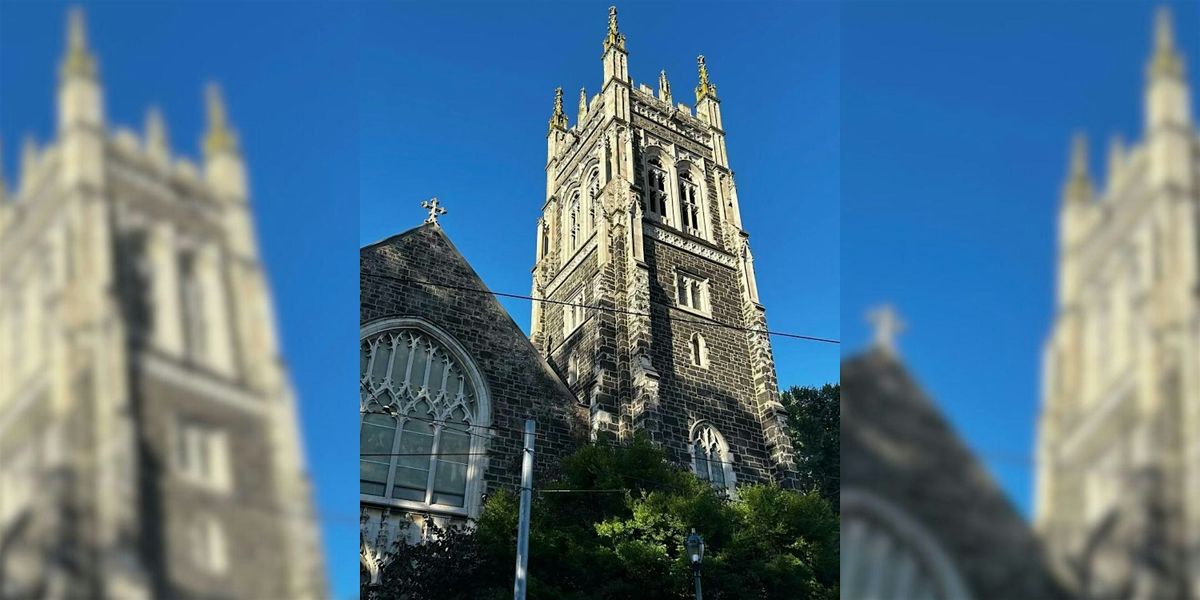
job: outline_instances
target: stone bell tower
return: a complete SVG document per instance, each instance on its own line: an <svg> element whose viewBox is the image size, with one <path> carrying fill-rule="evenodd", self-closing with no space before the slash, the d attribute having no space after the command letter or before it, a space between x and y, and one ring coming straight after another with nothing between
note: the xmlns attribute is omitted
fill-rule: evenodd
<svg viewBox="0 0 1200 600"><path fill-rule="evenodd" d="M162 112L150 108L141 133L106 121L98 63L88 43L82 11L72 10L59 74L56 137L42 147L31 139L24 146L20 182L11 196L0 182L0 540L0 597L77 598L324 598L324 570L290 382L276 339L272 302L254 235L245 163L217 88L208 91L208 126L200 163L172 153Z"/></svg>
<svg viewBox="0 0 1200 600"><path fill-rule="evenodd" d="M557 89L547 137L546 196L537 228L537 255L533 273L533 302L532 339L590 411L593 438L613 436L624 441L641 432L664 447L676 461L690 463L699 475L729 488L736 481L774 481L793 486L795 478L794 453L784 428L785 413L777 398L777 383L763 306L759 303L748 237L741 220L736 189L727 156L720 101L703 56L699 57L695 108L674 101L665 71L659 74L657 92L645 84L636 85L629 74L626 38L618 29L616 8L610 8L602 54L603 80L596 96L580 90L578 114L573 127L563 109L562 88Z"/></svg>
<svg viewBox="0 0 1200 600"><path fill-rule="evenodd" d="M1195 128L1184 59L1176 43L1169 12L1159 10L1145 76L1143 139L1128 146L1115 137L1109 149L1105 178L1095 184L1088 167L1086 138L1076 138L1060 203L1056 309L1054 322L1044 348L1043 393L1037 452L1036 523L1055 565L1074 590L1090 597L1191 598L1200 593L1200 473L1200 273L1197 224L1200 219L1200 139Z"/></svg>

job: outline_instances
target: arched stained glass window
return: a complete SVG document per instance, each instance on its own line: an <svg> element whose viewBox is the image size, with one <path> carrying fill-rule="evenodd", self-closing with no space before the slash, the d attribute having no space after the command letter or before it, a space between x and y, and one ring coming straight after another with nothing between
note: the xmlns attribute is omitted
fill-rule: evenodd
<svg viewBox="0 0 1200 600"><path fill-rule="evenodd" d="M405 327L387 330L362 337L360 348L360 404L362 412L360 446L360 493L406 504L418 503L434 508L467 509L473 476L481 471L472 459L483 452L481 427L487 419L486 408L480 400L472 366L468 368L458 354L438 337L422 329Z"/></svg>
<svg viewBox="0 0 1200 600"><path fill-rule="evenodd" d="M699 478L710 482L715 487L719 489L734 489L735 479L732 466L732 456L722 435L709 423L702 421L693 426L692 435L692 453L693 471Z"/></svg>

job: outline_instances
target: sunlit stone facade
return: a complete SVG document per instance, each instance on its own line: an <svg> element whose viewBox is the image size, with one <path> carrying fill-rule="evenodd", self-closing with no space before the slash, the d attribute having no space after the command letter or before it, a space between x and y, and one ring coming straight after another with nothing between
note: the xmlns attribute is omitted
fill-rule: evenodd
<svg viewBox="0 0 1200 600"><path fill-rule="evenodd" d="M1117 138L1111 142L1105 183L1095 188L1089 175L1086 141L1077 138L1060 208L1057 304L1054 323L1044 351L1043 399L1037 455L1036 523L1063 579L1088 597L1169 598L1195 597L1200 591L1200 395L1200 151L1183 57L1176 45L1169 14L1158 14L1151 57L1146 68L1144 139L1128 148ZM1195 26L1180 29L1194 34Z"/></svg>
<svg viewBox="0 0 1200 600"><path fill-rule="evenodd" d="M677 102L664 71L655 90L630 78L625 36L618 29L615 9L611 9L602 55L603 79L597 95L580 90L577 121L570 125L559 89L549 125L545 200L537 228L537 257L533 272L533 296L546 301L533 303L532 341L572 388L580 404L589 410L592 437L627 440L639 432L663 446L680 465L689 465L716 484L731 487L738 482L775 481L792 486L795 477L794 454L784 426L786 415L778 400L776 376L763 307L759 302L751 253L728 160L720 101L702 56L694 108ZM714 472L711 461L723 466Z"/></svg>
<svg viewBox="0 0 1200 600"><path fill-rule="evenodd" d="M272 305L253 230L245 166L216 87L209 90L204 159L200 165L172 154L164 118L151 109L141 134L106 123L98 65L88 46L81 13L73 12L59 77L56 138L44 145L25 141L17 187L0 186L0 574L0 596L50 598L324 598L324 568L299 436L294 397L277 343Z"/></svg>

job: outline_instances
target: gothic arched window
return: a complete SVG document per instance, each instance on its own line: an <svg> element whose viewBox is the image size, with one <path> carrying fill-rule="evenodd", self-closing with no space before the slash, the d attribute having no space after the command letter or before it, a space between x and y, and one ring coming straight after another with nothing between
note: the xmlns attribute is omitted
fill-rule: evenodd
<svg viewBox="0 0 1200 600"><path fill-rule="evenodd" d="M577 192L572 199L568 211L568 229L569 249L571 253L577 250L581 241L580 220L580 200Z"/></svg>
<svg viewBox="0 0 1200 600"><path fill-rule="evenodd" d="M679 176L680 200L680 212L683 228L686 232L698 236L702 235L700 224L701 213L698 202L698 187L690 172L685 171Z"/></svg>
<svg viewBox="0 0 1200 600"><path fill-rule="evenodd" d="M578 381L579 375L579 364L577 355L573 353L568 357L567 380L568 385L572 385Z"/></svg>
<svg viewBox="0 0 1200 600"><path fill-rule="evenodd" d="M708 368L708 351L706 341L700 333L694 333L689 340L689 348L693 365L704 368Z"/></svg>
<svg viewBox="0 0 1200 600"><path fill-rule="evenodd" d="M735 477L732 466L732 456L722 435L709 423L702 421L695 424L692 429L691 444L693 471L699 478L710 482L713 486L723 490L733 490L735 483Z"/></svg>
<svg viewBox="0 0 1200 600"><path fill-rule="evenodd" d="M360 409L362 413L360 445L360 493L389 503L411 508L431 508L466 514L476 512L478 502L478 480L483 468L473 458L483 453L482 432L488 418L486 398L482 395L477 371L452 339L408 318L392 328L368 328L360 343Z"/></svg>
<svg viewBox="0 0 1200 600"><path fill-rule="evenodd" d="M194 252L185 252L178 257L178 277L180 288L181 306L186 354L191 360L200 361L206 357L209 326L205 318L205 301L203 285L199 271L199 257Z"/></svg>
<svg viewBox="0 0 1200 600"><path fill-rule="evenodd" d="M842 530L841 546L843 559L857 568L843 572L842 591L849 598L873 597L890 598L947 598L971 600L972 596L950 555L920 522L883 498L862 490L843 488L841 492Z"/></svg>
<svg viewBox="0 0 1200 600"><path fill-rule="evenodd" d="M600 183L598 171L593 171L588 181L587 189L588 199L587 203L588 209L588 233L589 235L597 229L597 219L600 214Z"/></svg>
<svg viewBox="0 0 1200 600"><path fill-rule="evenodd" d="M647 193L648 203L648 212L663 221L667 221L667 173L660 159L655 156L647 161L647 175L648 189Z"/></svg>

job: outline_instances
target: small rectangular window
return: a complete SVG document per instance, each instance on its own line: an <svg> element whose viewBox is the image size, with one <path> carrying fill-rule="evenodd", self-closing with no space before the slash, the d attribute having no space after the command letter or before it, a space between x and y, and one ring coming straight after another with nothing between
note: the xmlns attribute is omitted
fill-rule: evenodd
<svg viewBox="0 0 1200 600"><path fill-rule="evenodd" d="M193 421L183 420L177 424L174 453L177 470L182 477L200 485L219 490L228 490L230 482L228 442L224 431L213 425Z"/></svg>
<svg viewBox="0 0 1200 600"><path fill-rule="evenodd" d="M708 284L708 280L679 270L676 280L676 293L678 306L695 311L706 313L710 312Z"/></svg>

